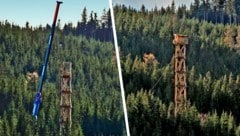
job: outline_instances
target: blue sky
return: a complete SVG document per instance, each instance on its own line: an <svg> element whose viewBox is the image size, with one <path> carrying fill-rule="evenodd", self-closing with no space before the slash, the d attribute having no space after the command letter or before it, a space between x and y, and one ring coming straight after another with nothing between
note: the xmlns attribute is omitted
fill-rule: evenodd
<svg viewBox="0 0 240 136"><path fill-rule="evenodd" d="M27 20L29 22L31 26L39 26L41 23L44 27L47 23L51 25L52 23L54 13L56 4L56 0L5 0L1 2L0 7L0 21L8 20L8 22L20 25L21 26L25 26ZM100 17L104 8L108 9L109 7L109 0L61 0L63 1L63 3L60 8L58 17L61 21L61 23L62 27L65 23L72 22L74 26L78 23L76 22L81 20L81 15L84 7L88 8L87 9L87 14L89 15L92 10L97 13L98 17Z"/></svg>
<svg viewBox="0 0 240 136"><path fill-rule="evenodd" d="M166 6L171 5L172 1L173 0L113 0L113 3L116 4L123 4L127 6L129 5L137 9L140 9L142 5L145 5L146 8L151 9L155 7L155 4L158 8L163 7L168 7ZM184 4L188 6L189 7L192 2L193 4L194 0L174 0L177 7L178 6Z"/></svg>

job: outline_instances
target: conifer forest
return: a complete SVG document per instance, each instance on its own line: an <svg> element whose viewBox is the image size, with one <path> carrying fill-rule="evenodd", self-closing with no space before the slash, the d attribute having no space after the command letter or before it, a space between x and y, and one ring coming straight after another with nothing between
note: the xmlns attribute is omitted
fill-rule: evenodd
<svg viewBox="0 0 240 136"><path fill-rule="evenodd" d="M75 136L90 135L124 135L125 131L119 81L116 60L114 56L114 49L112 31L111 19L109 10L104 10L103 14L98 20L97 14L93 12L88 12L85 7L77 25L75 28L71 23L63 24L58 20L56 28L51 52L48 65L42 93L42 101L37 123L32 115L34 96L36 92L39 76L43 62L43 58L45 53L48 36L51 29L50 25L34 27L32 27L28 21L24 27L19 26L6 20L0 22L0 102L0 136L48 136L59 135L60 93L59 87L60 77L60 67L63 61L72 61L72 119L71 128L65 127L64 135L68 136L71 135Z"/></svg>
<svg viewBox="0 0 240 136"><path fill-rule="evenodd" d="M129 126L131 135L138 136L148 136L152 135L157 136L225 136L240 136L240 39L240 29L239 25L240 9L240 3L236 0L195 0L188 9L185 4L176 8L174 1L167 7L158 7L151 9L146 9L145 5L138 9L122 4L116 4L114 9L116 28L120 50L121 64L127 104ZM174 114L174 57L173 34L183 34L189 36L189 43L186 48L187 84L187 100L176 116Z"/></svg>

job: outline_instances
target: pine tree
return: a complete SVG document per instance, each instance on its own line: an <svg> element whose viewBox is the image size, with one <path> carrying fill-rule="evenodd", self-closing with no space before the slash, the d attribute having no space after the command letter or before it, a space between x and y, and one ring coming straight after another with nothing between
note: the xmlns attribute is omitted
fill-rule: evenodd
<svg viewBox="0 0 240 136"><path fill-rule="evenodd" d="M223 112L221 115L220 121L221 129L221 134L223 135L227 135L228 133L228 116L226 112Z"/></svg>
<svg viewBox="0 0 240 136"><path fill-rule="evenodd" d="M11 131L10 133L11 129L9 125L9 121L7 119L7 114L5 111L3 114L3 125L4 135L9 136L11 135Z"/></svg>
<svg viewBox="0 0 240 136"><path fill-rule="evenodd" d="M85 6L81 15L82 17L81 23L84 25L88 24L87 23L87 10Z"/></svg>

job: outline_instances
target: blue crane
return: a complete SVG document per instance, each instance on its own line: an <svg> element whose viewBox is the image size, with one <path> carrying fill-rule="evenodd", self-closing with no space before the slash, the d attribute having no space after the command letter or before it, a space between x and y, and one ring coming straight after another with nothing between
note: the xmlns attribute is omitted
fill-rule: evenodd
<svg viewBox="0 0 240 136"><path fill-rule="evenodd" d="M45 55L44 62L42 69L41 75L38 86L37 91L35 95L35 99L33 105L33 111L32 115L37 119L37 117L41 101L41 95L42 89L44 78L46 71L48 60L50 53L52 43L54 35L55 28L58 14L59 8L61 3L62 3L61 1L57 1L57 3L54 16L53 22L51 30L49 37L46 51Z"/></svg>

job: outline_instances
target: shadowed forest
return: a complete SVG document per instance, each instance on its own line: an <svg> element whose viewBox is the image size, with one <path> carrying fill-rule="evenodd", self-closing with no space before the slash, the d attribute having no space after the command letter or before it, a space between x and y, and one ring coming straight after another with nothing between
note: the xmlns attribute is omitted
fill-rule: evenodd
<svg viewBox="0 0 240 136"><path fill-rule="evenodd" d="M114 55L114 45L110 42L113 41L111 33L112 33L111 25L109 18L109 11L104 12L100 20L96 19L92 20L93 12L88 15L86 7L82 14L82 21L78 22L79 26L73 27L70 23L64 25L63 29L60 29L60 20L58 23L55 33L46 74L42 95L42 101L37 124L32 114L33 103L38 81L38 75L41 71L48 38L51 29L49 25L35 27L31 27L28 21L25 27L21 27L15 24L11 24L7 20L0 23L0 102L0 135L9 136L13 135L15 136L22 135L26 136L37 135L42 136L55 135L59 135L60 95L59 87L60 77L60 66L63 61L71 61L73 65L72 68L72 103L73 107L72 112L72 128L66 127L65 135L124 135L125 131L122 106L117 67ZM29 78L29 73L35 73L36 76Z"/></svg>
<svg viewBox="0 0 240 136"><path fill-rule="evenodd" d="M127 97L127 105L129 117L129 123L131 135L145 135L188 136L201 135L208 136L212 135L221 136L240 135L240 51L240 27L238 26L240 11L238 1L230 0L225 1L195 0L188 9L185 5L176 8L174 1L171 6L164 8L157 8L149 10L144 7L137 9L123 5L115 5L114 9L116 26L120 49L121 61L125 90ZM174 47L172 42L174 33L184 34L189 36L189 45L187 45L187 107L181 109L176 117L174 115L174 70L173 61ZM233 1L233 8L226 6ZM228 12L229 8L234 9L234 12ZM224 2L225 7L221 8ZM222 16L224 21L221 20Z"/></svg>

